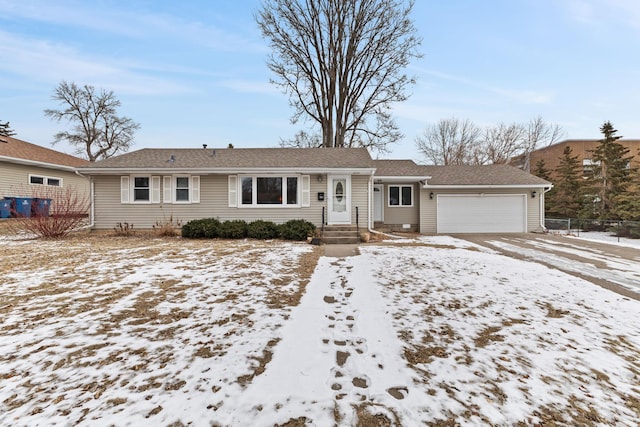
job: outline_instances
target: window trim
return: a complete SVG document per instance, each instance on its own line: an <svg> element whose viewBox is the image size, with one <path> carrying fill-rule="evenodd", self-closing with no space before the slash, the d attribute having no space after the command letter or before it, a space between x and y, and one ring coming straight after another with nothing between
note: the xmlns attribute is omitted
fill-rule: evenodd
<svg viewBox="0 0 640 427"><path fill-rule="evenodd" d="M172 175L172 197L171 201L175 204L191 204L193 197L193 185L191 175ZM186 189L182 187L180 188L178 186L178 178L187 178L187 186L186 188L188 192L188 196L187 200L178 200L177 196L177 192L179 189Z"/></svg>
<svg viewBox="0 0 640 427"><path fill-rule="evenodd" d="M152 175L139 175L130 175L130 204L151 204L153 195L152 194L153 188ZM146 187L139 187L135 187L135 182L136 178L148 178L148 187L149 195L147 200L135 200L135 192L136 188L140 188L141 189Z"/></svg>
<svg viewBox="0 0 640 427"><path fill-rule="evenodd" d="M387 207L394 208L407 208L414 207L414 198L415 200L414 191L414 184L387 184ZM399 193L399 205L391 205L391 189L397 186ZM411 202L410 204L402 204L402 188L410 188Z"/></svg>
<svg viewBox="0 0 640 427"><path fill-rule="evenodd" d="M49 187L62 188L63 186L63 178L52 176L43 175L35 174L30 174L29 173L28 178L29 185L41 185ZM35 183L31 182L32 177L33 178L41 178L43 181L43 183ZM59 183L59 185L53 185L49 184L50 179L51 180L57 180Z"/></svg>
<svg viewBox="0 0 640 427"><path fill-rule="evenodd" d="M302 190L303 182L303 176L299 174L242 174L237 176L237 206L240 208L254 208L276 209L299 208L303 206L302 201L303 194ZM276 204L257 204L257 178L282 178L282 186L281 190L282 196L282 203ZM243 203L242 181L246 178L251 178L252 182L252 204L247 204ZM296 200L296 204L289 204L287 197L288 191L287 182L287 178L297 178Z"/></svg>

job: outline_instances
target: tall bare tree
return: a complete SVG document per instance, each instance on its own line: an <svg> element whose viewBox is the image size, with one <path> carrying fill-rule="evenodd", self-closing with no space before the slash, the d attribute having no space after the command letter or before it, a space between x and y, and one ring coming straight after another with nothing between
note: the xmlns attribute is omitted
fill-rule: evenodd
<svg viewBox="0 0 640 427"><path fill-rule="evenodd" d="M8 121L4 123L0 121L0 136L7 136L11 137L17 134L10 128L9 123Z"/></svg>
<svg viewBox="0 0 640 427"><path fill-rule="evenodd" d="M406 90L415 81L404 72L411 59L421 56L417 50L421 42L410 16L413 3L395 0L265 0L255 19L264 37L268 40L273 51L268 60L268 66L275 76L272 82L281 87L289 96L294 110L293 123L302 118L313 120L321 127L323 147L364 146L383 151L387 144L398 140L402 136L390 113L391 103L407 100Z"/></svg>
<svg viewBox="0 0 640 427"><path fill-rule="evenodd" d="M63 140L68 142L75 147L75 154L81 155L92 161L108 158L128 150L133 143L134 133L141 126L130 118L117 116L117 109L121 104L112 91L101 89L98 93L93 86L85 85L81 87L72 82L62 81L55 90L52 99L62 104L63 109L46 109L44 114L58 121L65 119L73 125L72 130L59 132L55 134L53 145Z"/></svg>
<svg viewBox="0 0 640 427"><path fill-rule="evenodd" d="M430 164L439 165L456 165L473 163L474 159L474 152L478 148L480 141L481 129L468 119L462 120L455 118L441 120L437 123L429 126L425 129L422 135L416 138L417 149L423 154Z"/></svg>

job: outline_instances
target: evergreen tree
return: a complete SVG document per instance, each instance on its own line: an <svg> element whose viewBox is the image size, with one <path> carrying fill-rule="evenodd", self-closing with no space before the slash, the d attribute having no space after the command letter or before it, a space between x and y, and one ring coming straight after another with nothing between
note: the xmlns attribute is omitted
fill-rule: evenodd
<svg viewBox="0 0 640 427"><path fill-rule="evenodd" d="M17 134L9 127L9 122L4 123L0 121L0 136L7 136L11 137Z"/></svg>
<svg viewBox="0 0 640 427"><path fill-rule="evenodd" d="M534 175L538 177L546 180L550 182L552 181L550 174L550 172L546 167L546 165L544 159L539 159L536 163L535 168L533 172Z"/></svg>
<svg viewBox="0 0 640 427"><path fill-rule="evenodd" d="M554 171L557 178L553 189L547 193L546 199L548 212L562 217L575 218L580 214L583 206L583 181L581 177L581 166L577 156L572 156L572 150L568 145L564 150L558 166Z"/></svg>
<svg viewBox="0 0 640 427"><path fill-rule="evenodd" d="M631 221L640 221L640 173L636 167L630 169L630 180L625 192L622 193L615 197L614 203L615 205L615 211L614 213L619 219Z"/></svg>
<svg viewBox="0 0 640 427"><path fill-rule="evenodd" d="M601 126L600 130L603 135L599 145L592 152L593 170L594 174L590 181L592 193L595 197L594 214L600 219L618 219L616 203L625 192L630 182L630 162L633 156L627 156L630 150L616 141L622 137L616 135L617 131L608 120Z"/></svg>

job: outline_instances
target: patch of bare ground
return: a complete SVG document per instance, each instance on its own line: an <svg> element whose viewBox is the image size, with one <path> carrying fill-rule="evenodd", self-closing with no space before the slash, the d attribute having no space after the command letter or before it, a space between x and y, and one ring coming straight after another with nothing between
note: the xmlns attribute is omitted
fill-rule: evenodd
<svg viewBox="0 0 640 427"><path fill-rule="evenodd" d="M398 427L402 426L401 420L396 412L391 408L368 401L353 405L357 417L355 425L357 427Z"/></svg>
<svg viewBox="0 0 640 427"><path fill-rule="evenodd" d="M252 373L238 377L237 381L241 386L245 387L257 376L262 374L266 369L267 364L272 360L273 353L272 349L279 341L279 339L272 339L267 343L267 347L263 350L263 354L258 357L250 357L257 362L252 369Z"/></svg>
<svg viewBox="0 0 640 427"><path fill-rule="evenodd" d="M485 347L492 342L500 341L504 341L504 335L497 334L502 328L498 326L491 326L483 329L474 340L475 345L480 348Z"/></svg>
<svg viewBox="0 0 640 427"><path fill-rule="evenodd" d="M273 427L303 427L307 425L308 418L304 417L298 417L300 418L291 419L288 421L282 424L277 424Z"/></svg>

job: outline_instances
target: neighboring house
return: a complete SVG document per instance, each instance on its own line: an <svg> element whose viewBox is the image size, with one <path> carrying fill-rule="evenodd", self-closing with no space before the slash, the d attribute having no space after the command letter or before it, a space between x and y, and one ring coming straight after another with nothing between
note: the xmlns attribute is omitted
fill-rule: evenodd
<svg viewBox="0 0 640 427"><path fill-rule="evenodd" d="M522 155L511 160L510 164L531 173L535 171L538 161L544 160L545 168L552 173L559 165L565 147L570 147L572 151L572 156L577 156L577 160L583 166L583 175L586 177L592 173L593 168L592 153L600 143L600 140L594 139L578 140L572 139L567 140L532 151L528 156ZM636 165L640 164L640 140L636 139L620 139L616 141L630 150L628 156L633 157L632 162Z"/></svg>
<svg viewBox="0 0 640 427"><path fill-rule="evenodd" d="M523 232L543 231L544 193L552 184L510 166L422 166L408 160L372 160L365 148L319 148L203 149L144 149L90 164L78 169L80 173L91 177L94 199L92 222L95 229L111 229L119 222L128 222L139 228L149 228L170 216L183 222L200 218L214 217L223 220L240 219L250 221L261 219L281 223L291 219L305 219L317 225L358 225L363 228L381 227L417 231L422 233Z"/></svg>
<svg viewBox="0 0 640 427"><path fill-rule="evenodd" d="M80 195L84 197L89 195L89 179L76 174L76 168L88 165L88 161L50 149L7 136L0 136L0 199L7 196L18 197L29 197L33 195L46 193L50 190L72 188L77 189Z"/></svg>

